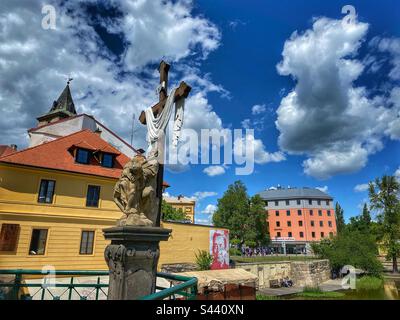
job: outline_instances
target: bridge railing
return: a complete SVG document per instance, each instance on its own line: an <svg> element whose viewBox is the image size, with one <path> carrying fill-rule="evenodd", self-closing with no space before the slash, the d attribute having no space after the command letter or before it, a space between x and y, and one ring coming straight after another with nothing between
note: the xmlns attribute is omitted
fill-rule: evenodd
<svg viewBox="0 0 400 320"><path fill-rule="evenodd" d="M4 299L25 300L96 300L107 299L108 287L108 271L59 270L33 270L15 269L13 270L0 270L0 300ZM196 299L197 293L197 278L186 277L178 275L162 273L157 273L157 278L163 278L170 281L171 286L168 288L157 286L158 291L153 294L143 297L139 300L155 300L172 299L191 300ZM82 277L90 277L90 280L86 279L81 283ZM4 279L8 275L12 279Z"/></svg>

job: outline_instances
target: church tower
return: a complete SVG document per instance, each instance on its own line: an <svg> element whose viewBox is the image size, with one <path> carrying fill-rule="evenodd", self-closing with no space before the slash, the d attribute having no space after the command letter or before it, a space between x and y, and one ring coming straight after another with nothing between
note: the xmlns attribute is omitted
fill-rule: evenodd
<svg viewBox="0 0 400 320"><path fill-rule="evenodd" d="M101 138L123 153L130 158L134 157L139 152L116 134L94 118L94 116L83 113L77 114L74 102L71 95L70 84L71 79L69 79L66 86L57 100L53 102L52 106L47 113L37 118L38 123L35 127L28 130L29 140L29 147L33 147L59 138L64 137L83 130L89 130L99 134Z"/></svg>
<svg viewBox="0 0 400 320"><path fill-rule="evenodd" d="M51 109L45 114L37 118L38 122L38 127L51 123L55 122L62 119L77 115L74 103L72 98L70 89L69 84L72 79L69 79L65 88L57 100L53 102Z"/></svg>

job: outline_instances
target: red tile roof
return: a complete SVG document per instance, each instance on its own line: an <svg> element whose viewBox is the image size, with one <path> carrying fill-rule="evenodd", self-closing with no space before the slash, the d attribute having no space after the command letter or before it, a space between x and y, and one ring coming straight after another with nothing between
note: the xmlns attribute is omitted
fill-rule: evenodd
<svg viewBox="0 0 400 320"><path fill-rule="evenodd" d="M7 145L0 145L0 157L3 157L13 153L18 152L15 149Z"/></svg>
<svg viewBox="0 0 400 320"><path fill-rule="evenodd" d="M31 148L29 148L0 158L0 162L16 164L36 167L59 170L100 176L114 178L119 178L123 167L130 159L105 141L97 134L89 130L83 130ZM94 160L89 165L76 163L73 155L70 151L71 147L78 146L85 146L89 145L96 150L106 150L116 155L114 164L114 168L107 168L103 167Z"/></svg>
<svg viewBox="0 0 400 320"><path fill-rule="evenodd" d="M138 150L137 150L116 134L103 124L98 121L91 115L89 115L84 113L78 115L65 118L49 123L43 125L28 129L28 133L37 131L38 130L48 126L67 121L80 117L85 116L92 118L96 123L104 128L108 131L114 136L122 142L128 147L137 153Z"/></svg>

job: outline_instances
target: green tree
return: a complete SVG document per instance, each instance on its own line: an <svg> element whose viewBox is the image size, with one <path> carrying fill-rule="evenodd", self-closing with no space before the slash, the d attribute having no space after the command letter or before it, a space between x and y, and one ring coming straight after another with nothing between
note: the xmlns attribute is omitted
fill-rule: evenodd
<svg viewBox="0 0 400 320"><path fill-rule="evenodd" d="M337 272L341 270L346 265L351 265L366 271L371 274L379 276L383 269L382 265L377 257L378 248L374 236L355 230L350 230L346 228L339 234L335 237L323 240L319 243L314 243L311 245L314 252L319 258L328 259L330 262L332 269Z"/></svg>
<svg viewBox="0 0 400 320"><path fill-rule="evenodd" d="M339 203L337 202L335 206L335 214L336 220L337 232L339 233L343 231L345 227L344 212Z"/></svg>
<svg viewBox="0 0 400 320"><path fill-rule="evenodd" d="M347 226L346 224L346 229L352 231L359 231L363 233L370 234L371 234L371 227L372 225L370 213L368 209L367 204L364 204L363 210L360 216L350 218L350 222Z"/></svg>
<svg viewBox="0 0 400 320"><path fill-rule="evenodd" d="M240 181L236 181L236 182L228 186L228 190L224 194L222 198L218 200L217 209L213 216L213 224L217 227L227 227L230 231L231 242L234 241L240 246L245 244L254 247L260 245L267 244L269 241L267 221L267 213L265 209L265 205L262 199L258 195L251 198L249 198L245 185Z"/></svg>
<svg viewBox="0 0 400 320"><path fill-rule="evenodd" d="M382 223L383 235L383 245L386 250L388 260L392 260L394 274L398 272L397 262L397 258L400 254L400 205L398 197L400 186L398 182L394 176L384 176L380 179L378 178L375 182L369 184L369 195L371 204L371 208L377 210L378 214L378 220Z"/></svg>
<svg viewBox="0 0 400 320"><path fill-rule="evenodd" d="M183 211L179 210L178 210L174 208L164 200L162 200L161 210L163 219L165 221L181 221L189 219Z"/></svg>
<svg viewBox="0 0 400 320"><path fill-rule="evenodd" d="M362 215L361 218L362 220L368 228L370 227L371 223L371 217L370 212L366 203L365 202L363 209Z"/></svg>

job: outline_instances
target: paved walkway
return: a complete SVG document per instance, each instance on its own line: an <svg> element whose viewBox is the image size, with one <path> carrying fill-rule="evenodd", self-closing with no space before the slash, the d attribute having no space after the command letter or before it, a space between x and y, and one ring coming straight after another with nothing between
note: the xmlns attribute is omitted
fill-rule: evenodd
<svg viewBox="0 0 400 320"><path fill-rule="evenodd" d="M281 296L290 295L302 292L303 291L303 287L291 287L289 288L263 288L258 291L262 294L264 294L270 296ZM336 280L330 280L324 283L319 286L322 291L326 292L342 290L341 281L340 279Z"/></svg>

